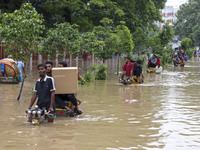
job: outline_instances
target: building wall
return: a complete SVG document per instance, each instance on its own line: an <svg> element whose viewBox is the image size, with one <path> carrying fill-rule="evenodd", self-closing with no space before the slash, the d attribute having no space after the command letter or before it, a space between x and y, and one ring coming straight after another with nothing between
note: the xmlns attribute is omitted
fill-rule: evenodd
<svg viewBox="0 0 200 150"><path fill-rule="evenodd" d="M162 29L164 24L165 23L168 21L170 25L174 25L172 24L177 21L177 19L176 15L179 8L176 8L172 6L166 6L162 11L162 18L164 21L164 23L162 23L160 23L160 28Z"/></svg>

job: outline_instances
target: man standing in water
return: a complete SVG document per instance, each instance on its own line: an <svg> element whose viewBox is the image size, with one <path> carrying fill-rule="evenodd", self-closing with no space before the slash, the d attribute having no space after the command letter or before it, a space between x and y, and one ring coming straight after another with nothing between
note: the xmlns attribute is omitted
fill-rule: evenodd
<svg viewBox="0 0 200 150"><path fill-rule="evenodd" d="M126 71L126 77L128 77L130 81L131 84L132 80L132 76L133 70L133 65L130 61L130 58L129 57L125 57L125 63L123 67L123 70L121 74L120 79L123 79L123 76Z"/></svg>
<svg viewBox="0 0 200 150"><path fill-rule="evenodd" d="M22 71L24 74L25 79L26 77L25 68L24 63L20 60L16 60L18 61L15 61L20 72L20 82L24 81L23 80Z"/></svg>
<svg viewBox="0 0 200 150"><path fill-rule="evenodd" d="M39 78L36 82L33 92L34 92L30 102L29 109L31 109L31 108L35 102L35 101L38 96L38 107L41 109L45 107L47 111L54 112L54 103L55 87L54 80L53 78L46 75L46 66L43 64L39 64L37 67L39 75Z"/></svg>

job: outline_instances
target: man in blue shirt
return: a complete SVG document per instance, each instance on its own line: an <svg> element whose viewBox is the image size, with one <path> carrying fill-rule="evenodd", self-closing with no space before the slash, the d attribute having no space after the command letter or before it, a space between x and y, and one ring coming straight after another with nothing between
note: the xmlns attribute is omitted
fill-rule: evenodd
<svg viewBox="0 0 200 150"><path fill-rule="evenodd" d="M142 69L141 62L142 64L141 60L137 60L133 65L133 76L136 76L138 78L139 76L139 83L142 83L143 79Z"/></svg>
<svg viewBox="0 0 200 150"><path fill-rule="evenodd" d="M24 77L26 77L25 71L25 67L23 62L20 60L16 60L18 61L15 61L17 65L20 72L20 82L24 81L23 80L22 71L24 73Z"/></svg>

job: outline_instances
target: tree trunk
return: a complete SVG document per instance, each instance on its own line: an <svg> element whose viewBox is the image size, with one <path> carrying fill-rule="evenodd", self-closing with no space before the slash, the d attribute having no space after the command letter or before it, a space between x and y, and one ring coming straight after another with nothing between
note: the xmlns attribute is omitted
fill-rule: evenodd
<svg viewBox="0 0 200 150"><path fill-rule="evenodd" d="M41 56L38 52L38 64L41 64L42 62L42 54Z"/></svg>
<svg viewBox="0 0 200 150"><path fill-rule="evenodd" d="M76 67L78 67L78 55L76 58Z"/></svg>
<svg viewBox="0 0 200 150"><path fill-rule="evenodd" d="M30 60L30 72L32 72L32 55L31 53Z"/></svg>
<svg viewBox="0 0 200 150"><path fill-rule="evenodd" d="M58 67L58 51L56 51L56 61L55 59L56 63L56 67Z"/></svg>
<svg viewBox="0 0 200 150"><path fill-rule="evenodd" d="M72 67L72 55L70 53L70 67Z"/></svg>
<svg viewBox="0 0 200 150"><path fill-rule="evenodd" d="M118 52L117 57L117 76L119 72L119 57L120 59L119 54Z"/></svg>
<svg viewBox="0 0 200 150"><path fill-rule="evenodd" d="M64 61L66 61L66 58L65 60L66 56L66 50L64 50L63 62Z"/></svg>
<svg viewBox="0 0 200 150"><path fill-rule="evenodd" d="M93 52L92 57L92 65L94 65L94 58L95 60L94 56L95 57Z"/></svg>
<svg viewBox="0 0 200 150"><path fill-rule="evenodd" d="M84 61L82 57L82 64L81 69L85 68L84 67Z"/></svg>
<svg viewBox="0 0 200 150"><path fill-rule="evenodd" d="M71 17L71 11L66 7L64 8L65 14L64 13L65 21L70 23L71 24L72 24Z"/></svg>

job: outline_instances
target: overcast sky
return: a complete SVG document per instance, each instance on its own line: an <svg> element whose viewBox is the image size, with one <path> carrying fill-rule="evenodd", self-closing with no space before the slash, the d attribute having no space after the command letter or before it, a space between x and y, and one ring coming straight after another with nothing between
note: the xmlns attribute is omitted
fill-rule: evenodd
<svg viewBox="0 0 200 150"><path fill-rule="evenodd" d="M167 0L166 6L171 6L178 7L184 3L188 2L186 1L188 0Z"/></svg>

